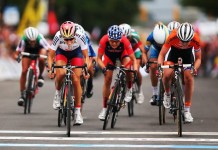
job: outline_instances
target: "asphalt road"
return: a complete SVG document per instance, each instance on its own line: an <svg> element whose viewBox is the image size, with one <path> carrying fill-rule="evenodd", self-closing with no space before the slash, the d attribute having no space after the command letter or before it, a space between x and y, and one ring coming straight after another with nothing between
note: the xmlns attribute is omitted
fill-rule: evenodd
<svg viewBox="0 0 218 150"><path fill-rule="evenodd" d="M102 130L103 122L98 119L98 115L101 109L102 103L102 93L103 79L101 75L100 77L94 79L94 94L92 98L86 100L83 112L84 124L80 126L72 126L71 138L66 136L66 126L58 127L57 124L57 111L53 110L52 103L55 91L53 80L47 79L45 85L40 90L34 101L31 114L25 115L23 113L23 108L17 106L17 101L19 97L19 81L4 81L0 82L0 98L1 102L0 107L0 150L8 149L12 150L25 149L31 150L44 149L94 149L135 149L207 149L218 149L218 79L195 78L195 91L191 111L195 121L191 124L183 124L183 137L178 137L177 132L176 123L174 123L172 115L167 112L166 124L161 126L159 125L158 118L158 107L152 106L148 103L151 96L151 89L149 77L143 77L143 90L145 97L145 102L139 106L139 104L135 105L135 113L134 117L128 117L127 111L127 107L121 110L115 127L114 129L108 128L106 130Z"/></svg>

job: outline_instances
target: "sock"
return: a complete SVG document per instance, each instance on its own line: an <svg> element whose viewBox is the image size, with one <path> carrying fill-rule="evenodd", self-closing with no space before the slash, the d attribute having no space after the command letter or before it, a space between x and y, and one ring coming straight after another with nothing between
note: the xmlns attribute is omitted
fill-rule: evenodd
<svg viewBox="0 0 218 150"><path fill-rule="evenodd" d="M185 112L190 112L190 106L185 106L184 109Z"/></svg>
<svg viewBox="0 0 218 150"><path fill-rule="evenodd" d="M158 95L158 90L157 86L154 86L152 87L153 91L153 95Z"/></svg>

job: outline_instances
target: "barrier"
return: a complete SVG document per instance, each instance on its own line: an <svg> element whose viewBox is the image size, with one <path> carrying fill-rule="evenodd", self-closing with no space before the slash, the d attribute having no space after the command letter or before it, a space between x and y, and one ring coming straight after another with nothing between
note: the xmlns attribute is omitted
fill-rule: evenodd
<svg viewBox="0 0 218 150"><path fill-rule="evenodd" d="M16 62L16 61L10 58L0 58L0 81L9 80L19 80L21 73L21 64Z"/></svg>

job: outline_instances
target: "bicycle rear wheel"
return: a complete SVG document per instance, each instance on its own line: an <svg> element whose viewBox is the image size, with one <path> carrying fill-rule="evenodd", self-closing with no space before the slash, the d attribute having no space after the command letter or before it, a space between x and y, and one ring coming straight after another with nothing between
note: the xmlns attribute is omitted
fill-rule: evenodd
<svg viewBox="0 0 218 150"><path fill-rule="evenodd" d="M134 101L136 101L136 99L134 93L131 100L128 104L128 113L129 117L133 116L134 114Z"/></svg>

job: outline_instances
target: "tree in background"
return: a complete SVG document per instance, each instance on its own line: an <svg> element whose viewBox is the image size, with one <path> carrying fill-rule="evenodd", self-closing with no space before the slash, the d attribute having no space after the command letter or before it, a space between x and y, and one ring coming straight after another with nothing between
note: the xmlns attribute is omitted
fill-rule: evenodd
<svg viewBox="0 0 218 150"><path fill-rule="evenodd" d="M182 5L187 6L194 6L198 7L207 14L211 16L217 17L218 15L218 10L217 12L218 5L218 1L216 0L180 0Z"/></svg>
<svg viewBox="0 0 218 150"><path fill-rule="evenodd" d="M96 26L100 28L103 32L103 34L105 33L108 27L114 24L116 24L127 23L132 24L134 18L138 12L138 4L139 0L78 0L60 0L62 1L56 0L56 14L57 12L59 22L62 22L66 20L71 20L80 24L87 30L90 31Z"/></svg>

